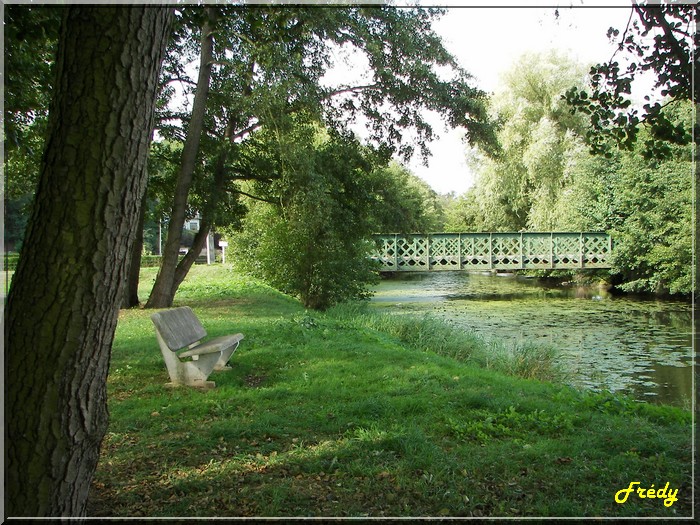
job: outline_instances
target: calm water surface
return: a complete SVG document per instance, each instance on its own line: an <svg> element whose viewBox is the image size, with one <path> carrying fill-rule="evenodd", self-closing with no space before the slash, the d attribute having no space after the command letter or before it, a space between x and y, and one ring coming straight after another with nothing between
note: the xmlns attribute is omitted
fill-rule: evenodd
<svg viewBox="0 0 700 525"><path fill-rule="evenodd" d="M689 301L660 300L613 296L598 288L553 285L542 281L520 277L462 272L402 273L382 281L375 289L373 304L395 310L428 313L445 319L488 338L495 337L517 343L529 342L549 345L559 350L566 367L573 372L572 383L596 390L621 391L640 399L689 407L692 393L692 307Z"/></svg>

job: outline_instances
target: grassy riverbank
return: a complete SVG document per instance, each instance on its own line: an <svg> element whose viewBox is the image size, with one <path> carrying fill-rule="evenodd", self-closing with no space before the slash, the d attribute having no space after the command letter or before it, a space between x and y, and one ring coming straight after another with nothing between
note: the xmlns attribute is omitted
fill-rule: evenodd
<svg viewBox="0 0 700 525"><path fill-rule="evenodd" d="M584 393L559 384L516 376L556 377L558 372L550 355L535 355L536 349L489 345L474 336L453 331L435 320L379 315L351 305L324 313L306 312L297 301L220 267L195 267L176 297L176 305L191 305L212 336L241 331L247 336L232 360L233 371L212 374L218 386L209 392L163 388L168 380L149 317L150 310L121 311L108 383L111 423L92 490L89 511L94 516L686 516L691 514L691 416L680 409L639 403L614 395ZM646 487L678 489L677 500L667 507L662 500L631 495L624 504L615 503L615 494L635 481ZM143 269L143 298L155 275L155 269Z"/></svg>

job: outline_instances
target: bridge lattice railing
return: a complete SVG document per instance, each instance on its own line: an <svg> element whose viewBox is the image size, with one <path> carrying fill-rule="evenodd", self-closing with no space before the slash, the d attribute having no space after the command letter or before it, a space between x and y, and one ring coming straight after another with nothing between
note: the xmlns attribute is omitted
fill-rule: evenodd
<svg viewBox="0 0 700 525"><path fill-rule="evenodd" d="M444 233L405 235L393 234L378 234L374 236L376 251L372 258L380 262L382 271L409 271L489 269L513 270L522 269L574 269L611 268L612 240L608 234L597 232L556 233L518 232L514 233Z"/></svg>

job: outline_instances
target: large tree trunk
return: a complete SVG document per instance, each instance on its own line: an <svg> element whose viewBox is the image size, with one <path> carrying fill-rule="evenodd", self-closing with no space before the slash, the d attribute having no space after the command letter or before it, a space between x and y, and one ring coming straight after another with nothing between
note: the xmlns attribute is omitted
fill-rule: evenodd
<svg viewBox="0 0 700 525"><path fill-rule="evenodd" d="M182 232L186 216L187 201L193 177L203 127L212 68L214 38L213 31L215 12L212 8L207 8L207 16L202 28L200 60L200 65L192 112L183 149L180 168L178 173L172 210L170 216L166 243L163 251L160 268L148 300L145 308L164 308L172 305L176 289L174 285Z"/></svg>
<svg viewBox="0 0 700 525"><path fill-rule="evenodd" d="M158 75L173 10L162 7L71 6L66 12L60 36L54 97L49 114L49 131L35 202L22 253L8 298L5 321L5 516L82 516L85 511L88 491L97 463L101 441L107 428L106 381L122 288L135 235L139 206L145 190L147 159Z"/></svg>

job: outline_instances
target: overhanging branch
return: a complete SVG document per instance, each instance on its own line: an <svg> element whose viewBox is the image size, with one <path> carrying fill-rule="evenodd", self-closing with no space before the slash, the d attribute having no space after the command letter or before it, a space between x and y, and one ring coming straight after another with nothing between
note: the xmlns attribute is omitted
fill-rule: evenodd
<svg viewBox="0 0 700 525"><path fill-rule="evenodd" d="M332 91L327 94L327 99L341 94L348 93L356 93L361 92L365 90L378 88L378 84L374 83L376 84L371 84L359 86L345 87Z"/></svg>
<svg viewBox="0 0 700 525"><path fill-rule="evenodd" d="M271 204L278 204L278 201L276 200L266 198L257 196L240 190L234 190L239 194L258 201L265 202Z"/></svg>

